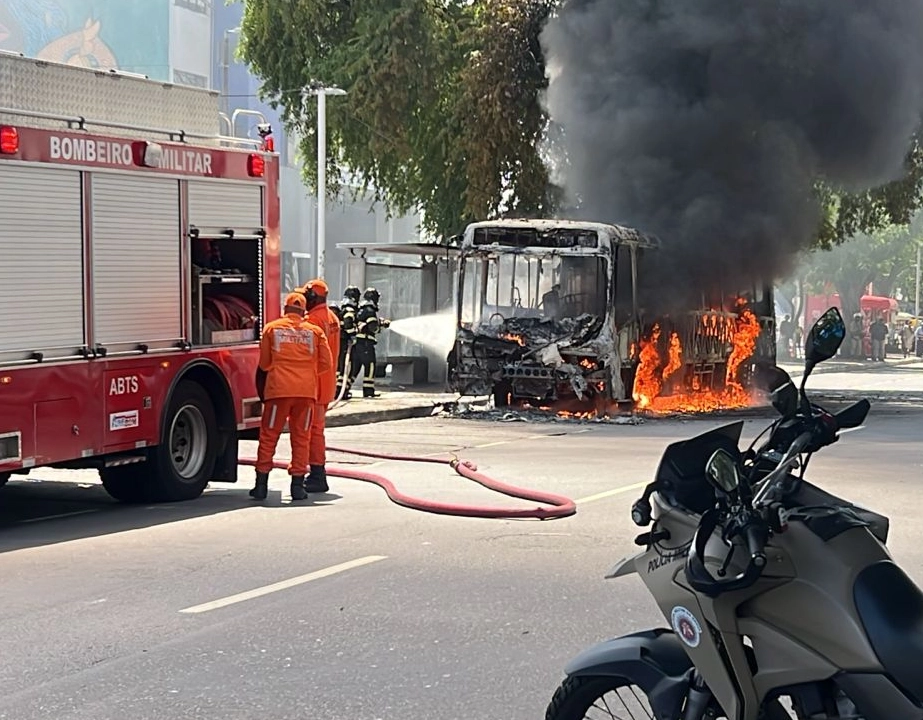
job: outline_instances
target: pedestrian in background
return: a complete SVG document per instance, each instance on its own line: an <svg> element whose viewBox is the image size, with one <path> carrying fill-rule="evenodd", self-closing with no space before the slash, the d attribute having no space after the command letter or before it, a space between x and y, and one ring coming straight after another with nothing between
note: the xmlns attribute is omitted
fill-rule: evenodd
<svg viewBox="0 0 923 720"><path fill-rule="evenodd" d="M275 451L284 426L288 422L291 447L291 460L288 470L291 480L290 490L293 501L305 499L307 495L304 486L308 465L311 421L313 409L318 397L318 376L332 369L333 363L326 337L320 328L305 321L306 297L299 293L289 293L284 300L284 316L265 325L260 342L260 355L256 381L258 393L263 406L256 465L256 482L249 495L258 500L266 499L268 492L268 476L273 467Z"/></svg>
<svg viewBox="0 0 923 720"><path fill-rule="evenodd" d="M872 347L871 354L873 361L884 362L886 357L885 348L885 344L888 334L888 327L879 315L874 322L870 325L869 330Z"/></svg>
<svg viewBox="0 0 923 720"><path fill-rule="evenodd" d="M326 414L329 404L335 400L337 392L337 369L332 367L327 371L318 375L318 397L314 407L311 425L309 452L309 461L310 471L303 486L307 493L323 493L329 491L325 466L326 458L325 425ZM333 358L339 357L341 343L340 334L340 323L336 314L327 304L329 290L327 284L321 279L310 280L300 291L305 295L307 307L306 320L323 330Z"/></svg>

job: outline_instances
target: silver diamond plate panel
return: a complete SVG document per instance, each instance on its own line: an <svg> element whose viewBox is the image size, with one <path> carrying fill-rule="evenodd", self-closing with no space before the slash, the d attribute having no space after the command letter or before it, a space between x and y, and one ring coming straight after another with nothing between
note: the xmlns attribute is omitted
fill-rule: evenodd
<svg viewBox="0 0 923 720"><path fill-rule="evenodd" d="M220 133L218 92L182 86L107 72L0 54L0 107L72 117L79 116L91 120L190 133L212 137ZM21 117L0 113L0 119L21 125L58 129L64 128L61 121ZM124 128L102 128L88 125L87 129L102 134L130 137L149 137L151 133Z"/></svg>

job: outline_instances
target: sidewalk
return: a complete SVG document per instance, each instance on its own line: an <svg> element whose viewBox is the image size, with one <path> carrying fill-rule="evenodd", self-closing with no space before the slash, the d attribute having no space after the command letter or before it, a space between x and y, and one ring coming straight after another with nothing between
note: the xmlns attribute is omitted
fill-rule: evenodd
<svg viewBox="0 0 923 720"><path fill-rule="evenodd" d="M907 358L895 355L885 359L884 363L865 360L856 360L844 358L834 358L819 365L812 371L812 375L816 375L832 373L857 372L873 372L877 369L881 369L911 365L919 365L923 369L923 359L912 355ZM785 360L777 362L778 367L782 368L794 378L801 377L804 367L804 360Z"/></svg>
<svg viewBox="0 0 923 720"><path fill-rule="evenodd" d="M327 411L326 427L338 427L430 416L440 411L444 403L453 402L459 398L457 394L447 392L442 385L424 385L407 387L380 385L377 389L381 397L365 399L361 395L361 388L358 393L353 393L353 398Z"/></svg>

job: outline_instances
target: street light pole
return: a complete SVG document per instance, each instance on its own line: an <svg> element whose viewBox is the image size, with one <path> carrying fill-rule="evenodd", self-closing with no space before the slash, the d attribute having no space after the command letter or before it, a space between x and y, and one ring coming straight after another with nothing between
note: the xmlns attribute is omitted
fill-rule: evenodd
<svg viewBox="0 0 923 720"><path fill-rule="evenodd" d="M317 239L316 243L317 251L316 271L319 278L323 278L325 270L326 248L325 212L326 192L326 99L327 95L343 96L347 94L343 89L332 87L320 86L309 87L308 92L317 95Z"/></svg>
<svg viewBox="0 0 923 720"><path fill-rule="evenodd" d="M920 311L920 290L921 268L921 246L918 242L916 248L915 297L915 311L914 313L915 317L919 317Z"/></svg>
<svg viewBox="0 0 923 720"><path fill-rule="evenodd" d="M326 178L326 93L320 90L317 94L317 242L317 277L323 278L325 271L326 247L325 222Z"/></svg>
<svg viewBox="0 0 923 720"><path fill-rule="evenodd" d="M231 61L230 42L230 35L239 32L241 28L237 27L224 30L223 36L222 67L222 90L221 94L223 110L226 115L230 116L229 79L229 73Z"/></svg>

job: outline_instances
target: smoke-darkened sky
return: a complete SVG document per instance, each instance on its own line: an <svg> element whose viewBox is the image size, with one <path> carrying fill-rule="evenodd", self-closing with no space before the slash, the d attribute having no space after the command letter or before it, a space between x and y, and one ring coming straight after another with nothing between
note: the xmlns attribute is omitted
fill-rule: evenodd
<svg viewBox="0 0 923 720"><path fill-rule="evenodd" d="M722 281L728 291L728 278L774 279L789 271L796 253L813 237L820 214L811 192L814 179L822 175L835 185L854 190L873 187L900 176L911 136L923 118L923 0L566 0L543 32L542 41L551 78L546 101L552 120L563 128L563 145L568 160L559 177L580 217L632 225L659 235L665 247L657 267L676 287Z"/></svg>

